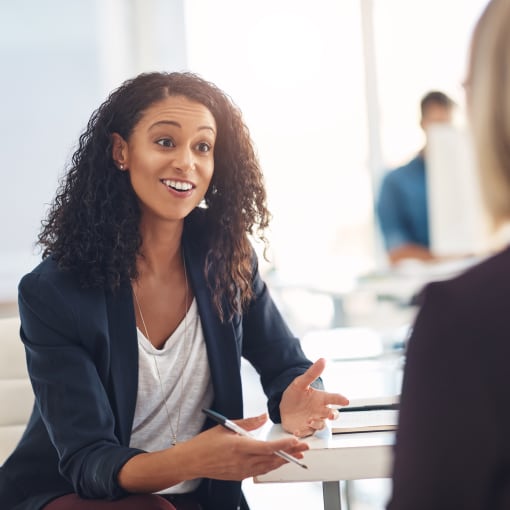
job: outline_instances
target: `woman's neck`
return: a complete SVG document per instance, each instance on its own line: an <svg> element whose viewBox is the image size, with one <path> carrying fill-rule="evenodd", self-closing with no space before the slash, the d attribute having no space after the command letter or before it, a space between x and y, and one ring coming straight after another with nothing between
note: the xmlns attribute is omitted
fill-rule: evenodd
<svg viewBox="0 0 510 510"><path fill-rule="evenodd" d="M140 229L142 237L141 255L138 259L137 263L137 267L140 277L156 277L163 279L182 267L182 261L181 246L183 227L183 222L175 223L160 223L156 225L152 224L148 225L141 222Z"/></svg>

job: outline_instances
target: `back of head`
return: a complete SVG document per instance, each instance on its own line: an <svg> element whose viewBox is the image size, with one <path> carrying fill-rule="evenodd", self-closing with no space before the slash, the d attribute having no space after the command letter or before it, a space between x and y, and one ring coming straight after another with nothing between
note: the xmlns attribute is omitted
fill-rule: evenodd
<svg viewBox="0 0 510 510"><path fill-rule="evenodd" d="M433 90L423 96L420 103L421 116L420 125L427 136L428 130L432 125L439 124L450 124L452 120L454 102L451 98L441 91Z"/></svg>
<svg viewBox="0 0 510 510"><path fill-rule="evenodd" d="M481 180L481 184L487 206L496 224L500 223L510 218L510 28L510 2L506 0L492 0L486 8L476 26L473 34L468 74L466 81L467 103Z"/></svg>
<svg viewBox="0 0 510 510"><path fill-rule="evenodd" d="M427 111L430 106L438 106L443 108L446 110L450 110L453 108L454 104L453 100L449 96L444 93L440 91L435 90L427 93L422 97L420 104L421 114L422 118L426 116Z"/></svg>

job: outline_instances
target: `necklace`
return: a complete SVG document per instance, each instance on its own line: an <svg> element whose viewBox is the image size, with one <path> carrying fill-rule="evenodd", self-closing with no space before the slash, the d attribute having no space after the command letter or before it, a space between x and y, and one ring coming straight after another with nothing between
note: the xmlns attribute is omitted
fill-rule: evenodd
<svg viewBox="0 0 510 510"><path fill-rule="evenodd" d="M177 413L177 419L175 429L173 427L167 402L165 395L161 376L156 356L152 354L157 375L161 394L165 410L171 433L171 445L174 446L177 444L177 438L179 430L182 404L183 398L183 376L185 368L189 361L191 355L192 347L188 337L187 311L188 301L188 282L186 264L184 257L183 256L183 261L185 281L184 331L184 341L189 344L187 359L183 363L178 379L180 382L180 392L179 403ZM135 288L132 287L135 300L147 340L151 343L150 338Z"/></svg>

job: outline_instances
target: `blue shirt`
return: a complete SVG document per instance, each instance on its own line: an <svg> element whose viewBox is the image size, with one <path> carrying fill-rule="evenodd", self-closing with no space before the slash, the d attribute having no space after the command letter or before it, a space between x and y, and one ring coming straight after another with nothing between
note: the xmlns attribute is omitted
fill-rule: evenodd
<svg viewBox="0 0 510 510"><path fill-rule="evenodd" d="M423 158L420 154L407 164L389 172L384 178L382 182L376 206L379 221L385 244L387 250L391 250L405 244L417 244L429 248L429 234L425 163Z"/></svg>

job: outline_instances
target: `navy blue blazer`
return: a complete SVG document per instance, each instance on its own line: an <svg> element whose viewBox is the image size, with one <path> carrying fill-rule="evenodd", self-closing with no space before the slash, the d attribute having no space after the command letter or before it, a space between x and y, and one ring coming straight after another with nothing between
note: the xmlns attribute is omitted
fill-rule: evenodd
<svg viewBox="0 0 510 510"><path fill-rule="evenodd" d="M388 510L506 510L510 509L510 380L509 376L510 346L510 248L454 279L430 284L424 294L423 304L416 321L409 342L402 390L393 475L393 492L388 506Z"/></svg>
<svg viewBox="0 0 510 510"><path fill-rule="evenodd" d="M39 510L49 501L63 494L74 492L85 498L116 499L126 494L117 481L117 474L126 461L141 451L129 447L137 391L138 363L136 328L131 286L127 284L115 293L93 288L82 288L73 273L61 271L50 257L20 281L19 294L21 334L26 350L28 369L36 398L36 402L26 430L16 449L0 469L0 508L7 510ZM187 222L183 239L184 253L203 328L214 390L214 408L234 420L243 416L240 358L245 356L259 373L267 397L270 417L275 422L280 421L279 404L282 392L293 379L304 372L311 363L303 354L298 340L293 337L273 302L266 286L259 275L255 258L253 273L254 298L245 314L223 323L218 319L204 275L206 249L200 235ZM206 510L236 510L241 503L241 486L239 482L204 480L199 490Z"/></svg>

